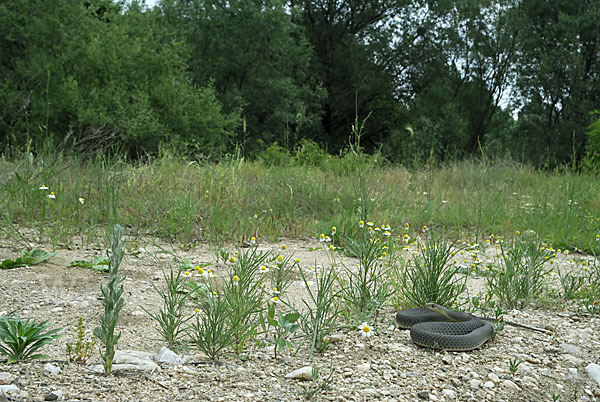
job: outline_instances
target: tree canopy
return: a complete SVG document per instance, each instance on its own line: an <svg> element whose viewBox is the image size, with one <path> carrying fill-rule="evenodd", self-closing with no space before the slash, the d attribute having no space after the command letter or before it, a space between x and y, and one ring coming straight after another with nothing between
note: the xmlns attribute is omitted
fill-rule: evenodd
<svg viewBox="0 0 600 402"><path fill-rule="evenodd" d="M438 0L284 1L162 0L150 8L141 1L93 0L6 0L0 3L0 143L6 150L49 141L93 144L116 148L134 158L159 152L160 146L170 146L193 155L217 159L236 150L255 158L272 144L289 153L312 143L333 154L346 151L354 123L369 117L360 141L368 152L380 152L391 161L408 164L455 159L485 153L546 167L598 160L597 111L600 107L600 0Z"/></svg>

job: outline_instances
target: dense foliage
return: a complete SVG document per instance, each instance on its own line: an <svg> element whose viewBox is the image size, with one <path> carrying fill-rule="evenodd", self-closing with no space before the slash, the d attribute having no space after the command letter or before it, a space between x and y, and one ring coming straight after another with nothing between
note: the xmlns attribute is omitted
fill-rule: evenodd
<svg viewBox="0 0 600 402"><path fill-rule="evenodd" d="M599 167L598 124L594 110L600 109L600 1L534 0L439 0L285 1L161 0L152 8L139 1L107 0L4 0L0 5L0 144L7 150L51 142L83 152L101 146L120 149L135 158L168 147L190 154L218 159L236 151L252 158L275 149L293 154L300 148L316 144L330 153L345 152L353 124L370 116L360 141L366 151L379 151L392 162L421 164L482 154L505 157L548 168L562 165Z"/></svg>

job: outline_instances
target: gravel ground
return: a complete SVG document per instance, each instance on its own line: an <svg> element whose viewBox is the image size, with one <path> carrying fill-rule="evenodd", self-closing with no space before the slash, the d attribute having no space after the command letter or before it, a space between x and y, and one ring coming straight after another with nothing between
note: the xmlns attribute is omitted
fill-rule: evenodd
<svg viewBox="0 0 600 402"><path fill-rule="evenodd" d="M365 339L357 330L342 330L334 335L329 350L310 361L307 349L302 347L296 355L282 353L275 359L271 348L258 344L249 348L245 360L225 356L215 364L197 351L188 350L185 364L158 363L147 370L121 370L108 377L98 371L97 351L87 364L66 363L66 343L75 341L78 317L83 317L88 338L102 313L100 284L106 282L108 276L82 268L67 267L70 261L105 255L101 249L60 249L55 257L40 265L0 271L0 316L16 310L22 316L49 320L53 328L61 327L63 336L41 350L51 359L9 364L0 359L0 385L4 390L19 389L4 398L10 400L162 401L197 400L227 401L232 400L289 401L306 399L307 391L316 390L314 398L321 400L460 401L552 401L555 396L561 401L600 401L600 387L585 370L590 363L600 363L600 317L585 315L570 309L528 309L508 312L504 319L551 330L550 334L508 326L480 349L469 352L440 352L417 347L411 341L408 332L394 327L394 310L387 308L374 328L374 336ZM155 312L161 303L149 282L162 285L161 267L168 267L172 257L149 246L143 246L138 256L126 256L120 273L127 275L124 295L126 304L121 313L118 329L123 333L117 349L157 353L164 344L155 339L154 322L143 312L142 307ZM286 252L312 264L329 264L325 254L311 249L319 246L318 242L289 240ZM212 262L216 259L206 246L190 251L176 251L179 256L187 258L195 264ZM319 368L319 380L315 382L286 378L287 374L304 367ZM297 303L303 290L299 274L290 290L290 300ZM0 244L0 259L18 257L18 249ZM468 281L471 295L481 289L484 281L470 277ZM522 361L514 374L509 370L511 361ZM326 389L316 387L329 376L330 380ZM280 243L261 248L280 249Z"/></svg>

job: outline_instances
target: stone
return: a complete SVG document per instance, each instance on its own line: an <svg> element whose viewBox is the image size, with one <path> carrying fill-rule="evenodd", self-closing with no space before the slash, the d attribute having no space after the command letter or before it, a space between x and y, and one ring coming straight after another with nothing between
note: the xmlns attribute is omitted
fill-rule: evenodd
<svg viewBox="0 0 600 402"><path fill-rule="evenodd" d="M15 385L13 384L10 384L6 385L0 385L0 395L4 394L11 395L16 395L20 393L20 389Z"/></svg>
<svg viewBox="0 0 600 402"><path fill-rule="evenodd" d="M371 368L371 367L370 363L366 362L368 363L363 363L358 365L356 368L357 370L365 372L370 370Z"/></svg>
<svg viewBox="0 0 600 402"><path fill-rule="evenodd" d="M429 391L419 391L418 393L417 391L417 396L422 399L429 399Z"/></svg>
<svg viewBox="0 0 600 402"><path fill-rule="evenodd" d="M451 400L455 400L456 398L456 393L454 390L448 389L443 389L442 391L442 395L445 397L449 398Z"/></svg>
<svg viewBox="0 0 600 402"><path fill-rule="evenodd" d="M471 379L469 382L470 387L475 390L479 388L481 384L481 381L477 379Z"/></svg>
<svg viewBox="0 0 600 402"><path fill-rule="evenodd" d="M564 352L574 355L580 355L582 352L580 347L570 344L566 343L562 343L561 342L560 347Z"/></svg>
<svg viewBox="0 0 600 402"><path fill-rule="evenodd" d="M485 381L487 382L483 383L482 387L490 389L494 387L495 386L494 382L490 381Z"/></svg>
<svg viewBox="0 0 600 402"><path fill-rule="evenodd" d="M332 334L329 338L330 342L333 343L339 343L343 342L345 338L344 334L338 333L334 334Z"/></svg>
<svg viewBox="0 0 600 402"><path fill-rule="evenodd" d="M52 401L59 400L63 399L63 392L60 390L54 390L44 396L44 400L47 401Z"/></svg>
<svg viewBox="0 0 600 402"><path fill-rule="evenodd" d="M600 365L593 363L591 363L586 366L586 370L592 379L594 379L599 385L600 383Z"/></svg>
<svg viewBox="0 0 600 402"><path fill-rule="evenodd" d="M15 376L12 374L8 372L0 372L0 385L5 385L10 384L15 380Z"/></svg>
<svg viewBox="0 0 600 402"><path fill-rule="evenodd" d="M504 380L501 385L506 388L512 390L519 391L520 389L520 388L517 384L510 380Z"/></svg>
<svg viewBox="0 0 600 402"><path fill-rule="evenodd" d="M313 368L310 366L307 366L300 368L293 371L285 375L285 378L289 379L293 379L305 381L312 381L313 379L312 372L313 374Z"/></svg>
<svg viewBox="0 0 600 402"><path fill-rule="evenodd" d="M495 384L501 383L500 382L500 378L494 373L489 373L487 378Z"/></svg>
<svg viewBox="0 0 600 402"><path fill-rule="evenodd" d="M152 371L158 368L157 363L153 361L153 354L148 352L125 350L117 350L113 359L112 372L127 371ZM97 365L92 367L92 370L98 373L103 373L104 369L102 365Z"/></svg>
<svg viewBox="0 0 600 402"><path fill-rule="evenodd" d="M174 364L183 364L189 359L182 358L177 354L166 347L163 346L157 355L153 356L153 359L157 362L161 363Z"/></svg>
<svg viewBox="0 0 600 402"><path fill-rule="evenodd" d="M53 375L57 375L58 374L62 371L61 368L54 365L50 363L46 363L43 367L43 370Z"/></svg>

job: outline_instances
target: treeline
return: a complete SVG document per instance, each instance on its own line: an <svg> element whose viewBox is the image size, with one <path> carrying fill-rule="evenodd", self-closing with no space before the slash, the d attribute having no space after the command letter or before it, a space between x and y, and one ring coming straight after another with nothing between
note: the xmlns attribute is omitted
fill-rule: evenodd
<svg viewBox="0 0 600 402"><path fill-rule="evenodd" d="M51 142L77 150L115 148L133 157L157 153L163 145L191 155L217 159L235 151L254 158L270 148L295 154L299 147L317 145L335 155L347 149L353 125L366 121L359 143L367 152L379 152L393 163L420 164L482 154L505 157L548 168L563 164L600 165L600 123L594 111L600 108L600 0L504 0L238 1L163 0L152 9L137 1L93 0L3 0L0 4L0 142L5 151Z"/></svg>

